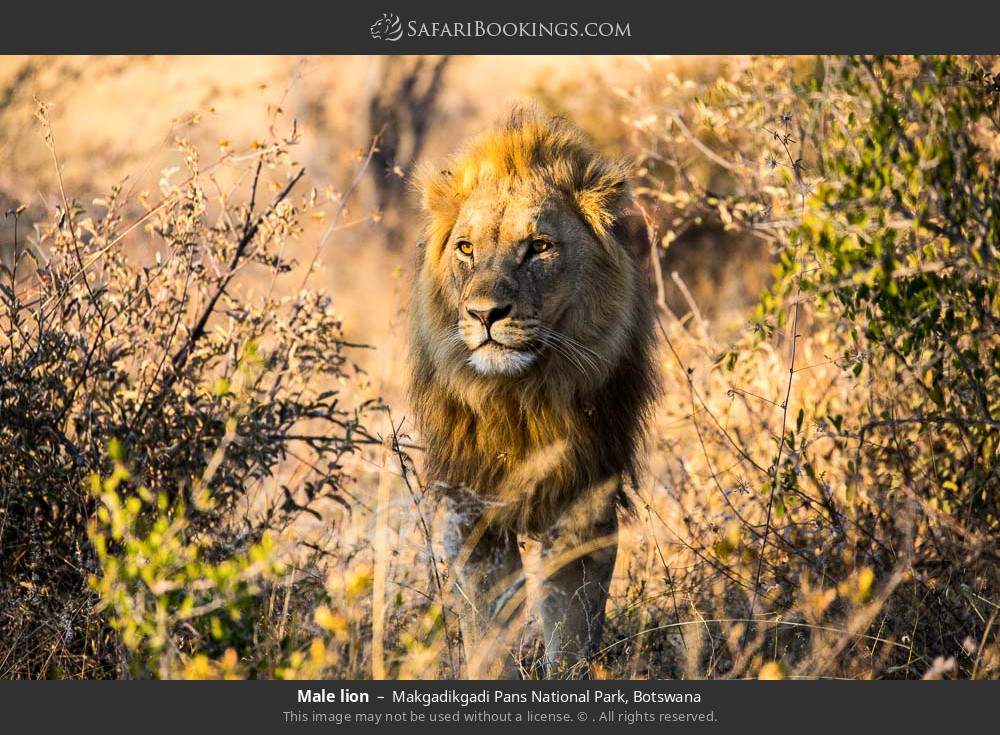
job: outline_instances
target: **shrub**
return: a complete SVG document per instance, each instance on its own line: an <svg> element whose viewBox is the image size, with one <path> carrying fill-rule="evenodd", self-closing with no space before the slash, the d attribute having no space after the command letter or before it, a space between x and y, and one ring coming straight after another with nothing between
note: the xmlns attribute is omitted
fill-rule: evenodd
<svg viewBox="0 0 1000 735"><path fill-rule="evenodd" d="M364 429L365 412L375 405L345 406L340 387L354 370L330 297L303 287L292 299L275 296L275 280L297 266L284 252L301 231L300 218L329 202L315 190L298 194L304 175L288 151L296 141L294 132L244 151L226 151L217 163L202 167L197 150L182 140L176 142L186 171L164 171L156 205L145 192L131 198L125 182L87 208L65 194L54 222L37 226L29 242L15 242L13 265L2 273L0 316L4 337L0 345L0 498L0 627L3 631L0 676L55 676L174 675L180 663L160 669L150 661L167 651L186 656L196 648L212 651L224 643L243 653L253 640L249 630L178 632L211 589L224 593L214 603L228 608L230 622L252 592L227 586L261 561L268 529L280 532L324 502L344 502L342 459L360 444L375 442ZM306 471L294 486L268 487L287 458L298 457ZM216 180L222 168L245 168L231 193ZM141 495L120 497L115 490L123 476L127 469ZM42 105L38 117L55 161L57 148ZM87 491L91 477L103 477L98 494ZM110 616L94 615L97 600ZM312 264L300 280L306 287ZM99 574L90 590L87 578Z"/></svg>
<svg viewBox="0 0 1000 735"><path fill-rule="evenodd" d="M854 415L838 413L827 416L836 450L853 455L842 481L849 504L844 513L861 533L852 542L855 559L876 569L883 579L898 568L904 581L886 605L903 608L887 628L929 650L961 652L959 667L966 675L984 673L978 655L997 607L984 614L1000 587L995 539L1000 528L997 449L1000 444L1000 333L997 328L1000 311L1000 188L997 178L1000 90L995 73L982 60L959 57L851 59L835 72L834 86L853 100L854 110L829 126L821 150L824 180L818 184L803 224L792 231L775 295L808 295L846 337L841 359L855 377ZM800 478L812 485L820 481L808 457L784 465L786 492L797 491ZM904 610L930 608L923 622L906 631ZM833 525L842 541L847 541L845 525Z"/></svg>
<svg viewBox="0 0 1000 735"><path fill-rule="evenodd" d="M155 494L140 486L133 495L124 491L131 477L123 461L121 444L114 440L110 453L115 466L109 478L91 477L91 494L99 501L86 533L95 551L98 571L88 582L100 599L94 610L105 614L129 654L131 676L176 676L209 663L212 657L221 658L226 676L237 674L238 652L252 639L252 627L259 614L254 609L261 592L260 584L277 578L284 569L275 559L272 536L265 531L260 541L236 552L219 554L218 539L211 533L192 531L190 515L183 501L169 499L166 493ZM200 503L203 509L212 505L212 498L201 488ZM183 656L188 651L198 651L197 656Z"/></svg>
<svg viewBox="0 0 1000 735"><path fill-rule="evenodd" d="M630 121L645 181L641 191L661 246L669 249L677 227L711 217L731 231L768 238L778 259L775 279L741 338L720 346L701 323L694 302L689 330L669 320L664 329L675 374L669 380L690 401L667 413L657 479L675 500L680 573L667 572L677 626L684 627L677 597L714 612L711 656L700 638L687 653L688 669L702 675L744 675L778 657L792 675L916 676L941 670L964 676L996 676L997 529L997 393L1000 369L997 190L998 90L994 59L951 58L762 59L731 62L717 80L699 85L668 79L663 85L681 90L690 107L669 108L679 94L634 92L635 116ZM694 430L676 438L678 423Z"/></svg>

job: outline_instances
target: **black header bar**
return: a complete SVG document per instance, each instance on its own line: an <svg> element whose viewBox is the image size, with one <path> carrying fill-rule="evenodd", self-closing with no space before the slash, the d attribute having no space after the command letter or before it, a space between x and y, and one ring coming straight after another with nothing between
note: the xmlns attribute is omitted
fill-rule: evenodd
<svg viewBox="0 0 1000 735"><path fill-rule="evenodd" d="M476 3L451 0L352 2L328 0L285 0L275 3L235 3L176 0L165 3L11 3L4 11L1 50L6 53L367 54L609 54L872 53L990 53L1000 51L1000 4L963 0L927 6L896 0L762 0L753 2L721 0L616 0L604 3L509 0L499 3Z"/></svg>

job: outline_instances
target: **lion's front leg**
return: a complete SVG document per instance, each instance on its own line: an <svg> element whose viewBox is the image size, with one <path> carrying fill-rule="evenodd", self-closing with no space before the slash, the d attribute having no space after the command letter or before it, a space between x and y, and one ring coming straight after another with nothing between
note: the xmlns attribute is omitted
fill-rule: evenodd
<svg viewBox="0 0 1000 735"><path fill-rule="evenodd" d="M455 579L454 587L469 678L518 678L518 669L511 650L515 641L512 634L519 630L525 581L516 535L508 530L491 525L484 519L481 505L473 498L450 498L446 500L444 549Z"/></svg>
<svg viewBox="0 0 1000 735"><path fill-rule="evenodd" d="M587 674L586 662L599 650L605 615L605 607L617 553L618 529L615 500L619 482L615 480L595 489L570 508L554 529L543 539L542 550L543 575L541 608L547 671L550 676L577 676Z"/></svg>

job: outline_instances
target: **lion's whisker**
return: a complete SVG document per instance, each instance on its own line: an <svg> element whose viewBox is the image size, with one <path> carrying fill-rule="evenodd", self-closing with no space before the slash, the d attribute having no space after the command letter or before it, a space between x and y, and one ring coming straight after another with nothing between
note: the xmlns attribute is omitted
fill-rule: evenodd
<svg viewBox="0 0 1000 735"><path fill-rule="evenodd" d="M598 359L608 364L611 364L607 358L594 350L581 343L577 340L563 333L540 324L539 329L551 334L581 350L586 352L594 358Z"/></svg>
<svg viewBox="0 0 1000 735"><path fill-rule="evenodd" d="M551 348L561 355L585 377L596 377L597 373L597 366L584 354L573 348L573 346L560 341L557 334L547 334L543 332L539 335L542 343Z"/></svg>
<svg viewBox="0 0 1000 735"><path fill-rule="evenodd" d="M547 336L550 340L558 343L563 346L566 350L571 351L582 361L585 361L594 371L596 375L599 371L599 366L591 355L584 351L583 345L576 341L561 333L546 327L542 327L542 333ZM587 350L595 355L594 351Z"/></svg>

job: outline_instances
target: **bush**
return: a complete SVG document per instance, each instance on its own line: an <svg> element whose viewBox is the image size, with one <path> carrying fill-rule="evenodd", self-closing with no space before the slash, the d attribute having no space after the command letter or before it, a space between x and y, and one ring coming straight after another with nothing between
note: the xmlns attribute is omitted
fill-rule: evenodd
<svg viewBox="0 0 1000 735"><path fill-rule="evenodd" d="M856 562L871 565L883 579L899 573L900 587L887 602L899 623L884 627L926 649L964 651L957 666L966 676L985 673L978 655L998 608L989 606L1000 588L996 540L1000 525L997 449L1000 442L1000 333L997 328L1000 311L1000 190L995 171L1000 158L994 142L1000 129L1000 91L995 74L979 60L951 57L851 59L838 70L833 85L853 100L851 113L830 125L820 150L824 180L817 187L802 225L792 231L775 294L796 297L800 288L847 338L841 359L855 377L854 415L828 415L835 450L854 455L842 480L849 505L844 512L860 534L852 543ZM800 478L813 486L820 480L807 457L784 463L783 495L798 490ZM922 624L904 626L905 613L926 606L930 609ZM845 525L833 525L843 542L848 540ZM789 447L794 449L795 433L788 432Z"/></svg>
<svg viewBox="0 0 1000 735"><path fill-rule="evenodd" d="M144 194L131 199L124 183L88 208L64 196L56 222L37 226L29 242L15 242L13 267L5 268L0 317L5 337L0 347L0 456L3 514L0 529L0 613L2 677L175 675L191 652L231 646L243 654L253 641L252 625L237 626L236 613L255 592L229 583L262 564L269 530L279 532L326 501L344 503L342 458L373 439L363 427L364 415L374 404L343 406L340 386L354 371L330 297L304 288L292 299L275 297L274 281L297 265L285 256L286 245L301 232L300 219L327 201L315 191L298 194L304 176L289 152L294 135L228 153L211 166L202 167L197 151L181 139L177 144L187 170L165 170L156 205ZM295 486L262 493L288 457L298 457L308 471ZM244 166L245 201L223 190L215 179L221 167ZM207 604L228 609L230 630L223 630L218 618L192 613ZM130 498L115 493L126 474L144 491ZM38 116L55 161L57 148L42 105ZM248 283L263 284L255 298L246 295ZM161 668L154 660L169 650L173 658ZM204 186L212 181L218 193L211 196Z"/></svg>
<svg viewBox="0 0 1000 735"><path fill-rule="evenodd" d="M99 503L86 531L96 554L98 572L88 582L100 598L94 612L104 613L128 652L131 676L177 676L194 667L202 667L214 657L222 659L226 676L236 675L240 652L253 637L253 626L260 613L254 609L261 592L261 584L278 578L284 567L276 561L272 536L265 531L259 542L237 552L219 555L218 541L212 534L193 532L185 503L140 486L134 495L122 493L131 476L123 461L121 445L116 440L110 449L115 468L109 478L91 477L91 493ZM202 490L201 505L211 507L211 499ZM199 653L193 658L183 653L194 650Z"/></svg>
<svg viewBox="0 0 1000 735"><path fill-rule="evenodd" d="M674 389L690 401L665 413L658 479L677 504L678 573L667 572L674 607L663 611L683 628L688 670L700 676L752 674L776 657L790 676L995 676L1000 659L995 630L997 611L997 399L1000 376L997 187L998 84L993 59L933 58L760 59L728 62L717 79L700 85L667 78L658 92L633 92L634 117L627 118L645 179L641 191L661 247L670 248L678 228L710 218L732 233L760 236L772 243L778 264L774 281L741 338L719 346L691 303L685 322L665 324ZM692 645L676 599L713 612L711 656L700 638ZM678 439L678 424L694 429ZM680 97L689 107L666 107Z"/></svg>

